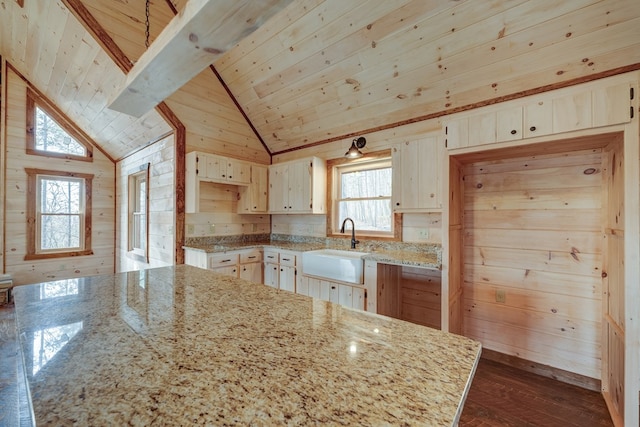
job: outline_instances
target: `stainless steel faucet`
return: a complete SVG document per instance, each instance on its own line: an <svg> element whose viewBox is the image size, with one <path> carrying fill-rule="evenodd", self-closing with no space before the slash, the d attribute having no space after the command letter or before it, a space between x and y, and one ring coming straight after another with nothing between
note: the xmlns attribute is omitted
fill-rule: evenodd
<svg viewBox="0 0 640 427"><path fill-rule="evenodd" d="M354 222L351 218L347 217L348 218L345 218L342 224L340 231L341 233L345 233L345 225L347 221L351 221L352 228L351 249L356 249L356 244L361 243L355 237L355 226Z"/></svg>

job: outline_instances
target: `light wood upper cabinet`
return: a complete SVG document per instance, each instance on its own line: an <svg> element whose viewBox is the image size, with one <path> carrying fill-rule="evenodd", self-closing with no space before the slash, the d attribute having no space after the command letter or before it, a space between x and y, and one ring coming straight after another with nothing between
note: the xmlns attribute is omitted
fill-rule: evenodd
<svg viewBox="0 0 640 427"><path fill-rule="evenodd" d="M516 140L624 123L631 121L631 84L627 82L619 83L599 82L588 86L574 87L533 96L526 98L455 115L443 122L447 149L456 149Z"/></svg>
<svg viewBox="0 0 640 427"><path fill-rule="evenodd" d="M268 209L268 168L265 166L253 164L255 165L251 165L251 179L248 187L240 187L239 192L238 209L238 213L248 214L255 213L267 213Z"/></svg>
<svg viewBox="0 0 640 427"><path fill-rule="evenodd" d="M552 125L553 117L552 102L549 100L544 100L540 99L526 104L524 105L523 116L523 134L525 138L548 135L553 133Z"/></svg>
<svg viewBox="0 0 640 427"><path fill-rule="evenodd" d="M185 160L186 164L185 189L185 211L188 213L200 212L200 182L211 182L225 184L236 185L242 187L251 185L251 163L212 154L192 151L186 154Z"/></svg>
<svg viewBox="0 0 640 427"><path fill-rule="evenodd" d="M624 83L600 86L594 89L592 95L592 111L593 115L592 120L593 127L598 127L631 122L632 85L626 82Z"/></svg>
<svg viewBox="0 0 640 427"><path fill-rule="evenodd" d="M269 213L307 213L318 214L325 213L326 195L326 164L324 160L315 157L273 165L269 167Z"/></svg>
<svg viewBox="0 0 640 427"><path fill-rule="evenodd" d="M437 137L433 136L414 141L405 142L394 146L392 150L393 187L392 192L392 205L395 212L402 212L437 210L442 208L441 185L442 164L444 157L444 149L443 144Z"/></svg>
<svg viewBox="0 0 640 427"><path fill-rule="evenodd" d="M198 153L196 160L198 164L199 175L201 179L206 179L215 182L242 185L249 185L251 180L251 164L246 162L212 154Z"/></svg>

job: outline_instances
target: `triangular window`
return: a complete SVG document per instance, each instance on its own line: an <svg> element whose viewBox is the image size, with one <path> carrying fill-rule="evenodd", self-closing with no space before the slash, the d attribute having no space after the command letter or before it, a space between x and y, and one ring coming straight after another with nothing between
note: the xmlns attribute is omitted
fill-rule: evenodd
<svg viewBox="0 0 640 427"><path fill-rule="evenodd" d="M53 108L33 91L30 88L27 92L27 152L29 154L92 161L92 153L91 144L87 142L85 136L67 119Z"/></svg>

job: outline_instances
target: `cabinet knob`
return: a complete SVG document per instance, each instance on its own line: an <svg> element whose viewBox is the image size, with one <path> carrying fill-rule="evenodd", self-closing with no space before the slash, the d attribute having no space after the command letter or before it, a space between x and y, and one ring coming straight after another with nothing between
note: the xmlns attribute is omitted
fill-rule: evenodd
<svg viewBox="0 0 640 427"><path fill-rule="evenodd" d="M230 174L229 178L232 179L232 176Z"/></svg>
<svg viewBox="0 0 640 427"><path fill-rule="evenodd" d="M222 177L224 178L226 175L223 174Z"/></svg>
<svg viewBox="0 0 640 427"><path fill-rule="evenodd" d="M512 129L510 133L513 135L515 135L517 132L515 129L513 131Z"/></svg>
<svg viewBox="0 0 640 427"><path fill-rule="evenodd" d="M532 132L536 131L536 127L535 126L531 126L529 130Z"/></svg>
<svg viewBox="0 0 640 427"><path fill-rule="evenodd" d="M396 202L396 206L400 206L400 202Z"/></svg>

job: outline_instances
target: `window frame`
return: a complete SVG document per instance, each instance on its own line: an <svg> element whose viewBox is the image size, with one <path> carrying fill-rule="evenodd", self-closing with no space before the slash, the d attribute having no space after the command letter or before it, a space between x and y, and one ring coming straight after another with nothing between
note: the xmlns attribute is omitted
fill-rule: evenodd
<svg viewBox="0 0 640 427"><path fill-rule="evenodd" d="M84 134L44 99L40 96L32 89L27 86L26 119L26 154L34 155L90 162L93 162L93 147ZM47 116L57 124L77 142L85 148L86 154L83 156L66 153L60 153L42 150L36 148L36 134L35 130L36 124L36 107L43 111Z"/></svg>
<svg viewBox="0 0 640 427"><path fill-rule="evenodd" d="M39 169L25 168L27 176L27 250L24 259L29 260L46 259L66 257L92 255L91 242L92 216L92 182L94 175L90 174ZM81 217L81 229L82 235L80 240L82 245L79 249L67 250L67 248L56 250L40 250L41 232L39 219L41 215L38 186L40 177L48 177L53 178L57 177L66 178L82 179L84 190L82 194L85 199L80 201L84 208Z"/></svg>
<svg viewBox="0 0 640 427"><path fill-rule="evenodd" d="M363 169L368 165L374 165L379 164L384 161L388 161L392 168L392 162L391 149L366 154L362 157L354 160L345 158L331 159L327 161L327 198L326 233L327 237L346 238L351 238L351 233L339 233L340 227L338 216L339 210L337 209L339 200L338 196L340 181L338 175L342 169L357 169L361 165ZM359 230L356 226L356 237L368 237L376 240L397 241L402 241L402 215L393 211L393 206L391 206L391 221L392 231L388 233L374 232L366 230ZM392 186L392 193L389 200L393 201L393 184Z"/></svg>
<svg viewBox="0 0 640 427"><path fill-rule="evenodd" d="M138 168L128 172L127 177L128 207L127 224L127 247L130 257L146 263L149 263L149 218L150 184L150 163L146 163ZM137 186L140 177L144 177L146 183L145 206L145 242L144 249L134 247L134 224L136 197L139 192Z"/></svg>

